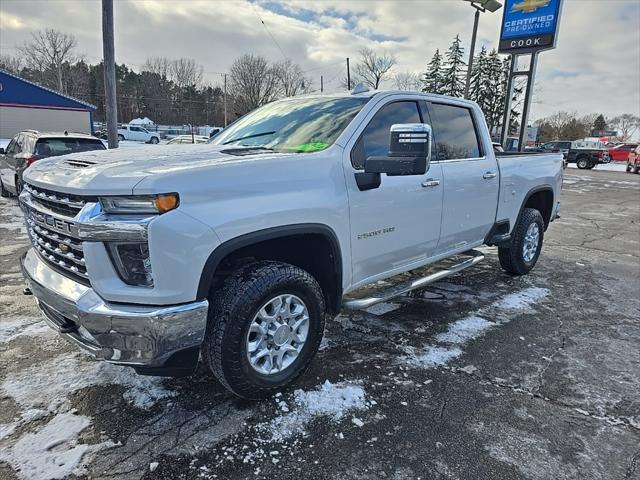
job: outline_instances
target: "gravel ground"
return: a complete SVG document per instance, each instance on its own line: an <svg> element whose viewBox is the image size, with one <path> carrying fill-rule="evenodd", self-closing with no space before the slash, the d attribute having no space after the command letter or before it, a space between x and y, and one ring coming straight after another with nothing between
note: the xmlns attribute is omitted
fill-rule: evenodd
<svg viewBox="0 0 640 480"><path fill-rule="evenodd" d="M17 260L28 244L15 200L0 199L0 479L84 478L163 479L171 478L268 479L639 479L640 470L640 176L597 170L589 171L567 170L561 219L550 227L538 266L528 277L510 278L499 267L495 249L486 249L487 261L448 280L361 313L344 313L328 323L325 341L309 372L290 390L264 402L245 402L232 397L204 370L184 380L138 377L130 370L93 361L51 332L40 320L32 297L23 296Z"/></svg>

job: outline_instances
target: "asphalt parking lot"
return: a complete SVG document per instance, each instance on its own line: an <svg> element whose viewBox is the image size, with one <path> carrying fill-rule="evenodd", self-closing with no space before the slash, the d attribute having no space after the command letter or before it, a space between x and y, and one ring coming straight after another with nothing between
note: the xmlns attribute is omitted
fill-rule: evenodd
<svg viewBox="0 0 640 480"><path fill-rule="evenodd" d="M188 379L161 379L136 376L132 371L91 360L51 332L40 320L33 297L23 296L18 260L28 243L15 200L0 199L0 479L79 478L358 479L640 479L640 175L595 170L591 171L567 170L562 198L562 219L550 226L538 266L528 277L510 278L499 268L496 249L486 249L487 261L448 280L361 313L344 313L328 324L322 349L308 372L293 389L265 402L245 402L230 396L204 369Z"/></svg>

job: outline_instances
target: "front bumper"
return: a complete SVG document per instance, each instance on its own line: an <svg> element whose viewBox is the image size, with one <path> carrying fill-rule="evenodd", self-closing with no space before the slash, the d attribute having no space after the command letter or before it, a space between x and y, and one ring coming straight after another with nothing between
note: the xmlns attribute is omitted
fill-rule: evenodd
<svg viewBox="0 0 640 480"><path fill-rule="evenodd" d="M22 270L26 283L34 295L47 323L67 339L98 359L114 363L135 367L141 371L159 372L176 358L185 358L181 352L194 352L197 361L197 351L204 338L208 308L208 301L203 301L173 306L149 306L107 303L91 288L59 273L46 264L31 247L22 260ZM192 360L194 355L187 356Z"/></svg>

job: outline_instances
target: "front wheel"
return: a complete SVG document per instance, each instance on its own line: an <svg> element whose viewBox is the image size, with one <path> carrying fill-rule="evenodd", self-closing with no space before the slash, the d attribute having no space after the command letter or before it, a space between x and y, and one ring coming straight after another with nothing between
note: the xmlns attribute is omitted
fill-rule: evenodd
<svg viewBox="0 0 640 480"><path fill-rule="evenodd" d="M150 139L150 143L155 145L159 143L159 139L157 137L153 137Z"/></svg>
<svg viewBox="0 0 640 480"><path fill-rule="evenodd" d="M246 265L227 278L223 286L212 294L206 335L202 348L203 357L216 378L229 390L242 398L251 399L265 398L294 381L304 372L317 351L324 332L325 308L322 291L316 280L307 272L295 266L281 262L263 261Z"/></svg>
<svg viewBox="0 0 640 480"><path fill-rule="evenodd" d="M577 162L577 167L580 169L584 169L588 168L589 164L588 160L585 158L579 158Z"/></svg>
<svg viewBox="0 0 640 480"><path fill-rule="evenodd" d="M506 247L499 247L498 252L499 260L502 267L505 271L513 275L522 275L526 274L533 269L540 255L544 236L544 221L539 211L531 208L525 208L520 217L514 229L512 236L510 245Z"/></svg>

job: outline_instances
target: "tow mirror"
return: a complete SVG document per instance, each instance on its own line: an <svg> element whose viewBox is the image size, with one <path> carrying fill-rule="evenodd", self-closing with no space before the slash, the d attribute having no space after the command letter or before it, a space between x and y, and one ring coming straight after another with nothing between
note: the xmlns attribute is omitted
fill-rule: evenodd
<svg viewBox="0 0 640 480"><path fill-rule="evenodd" d="M377 157L373 156L366 159L364 167L365 173L379 174L384 173L391 176L406 175L424 175L428 169L431 155L431 145L432 139L431 128L428 124L418 123L412 124L393 124L390 129L390 138L388 155Z"/></svg>

